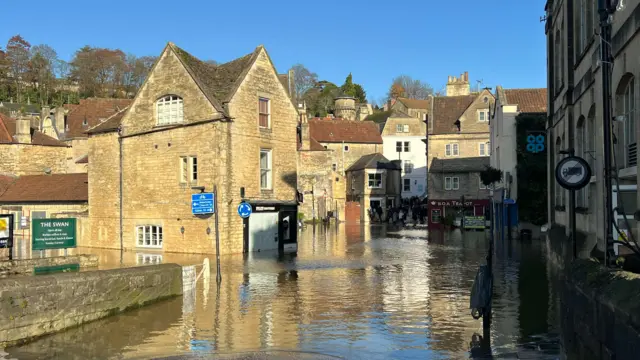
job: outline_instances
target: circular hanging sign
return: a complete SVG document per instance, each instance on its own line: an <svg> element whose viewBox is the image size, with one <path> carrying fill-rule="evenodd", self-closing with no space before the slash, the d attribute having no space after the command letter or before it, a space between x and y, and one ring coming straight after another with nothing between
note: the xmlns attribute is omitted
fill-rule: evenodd
<svg viewBox="0 0 640 360"><path fill-rule="evenodd" d="M587 162L582 158L574 156L570 156L561 160L557 165L555 171L555 176L559 185L568 190L578 190L583 188L590 182L591 176L591 170Z"/></svg>

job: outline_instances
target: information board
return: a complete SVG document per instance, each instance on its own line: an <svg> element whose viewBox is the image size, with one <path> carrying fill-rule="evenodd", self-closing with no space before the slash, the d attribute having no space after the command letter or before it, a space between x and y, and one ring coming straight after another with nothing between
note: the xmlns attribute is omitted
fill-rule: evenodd
<svg viewBox="0 0 640 360"><path fill-rule="evenodd" d="M465 216L464 219L464 228L467 229L485 229L486 227L485 221L485 217L483 216Z"/></svg>
<svg viewBox="0 0 640 360"><path fill-rule="evenodd" d="M38 250L75 248L77 244L76 239L76 218L64 218L62 219L32 219L32 250Z"/></svg>

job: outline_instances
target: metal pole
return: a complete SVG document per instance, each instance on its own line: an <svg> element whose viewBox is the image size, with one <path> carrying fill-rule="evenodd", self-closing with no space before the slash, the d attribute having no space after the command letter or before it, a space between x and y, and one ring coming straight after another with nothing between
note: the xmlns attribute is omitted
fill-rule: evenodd
<svg viewBox="0 0 640 360"><path fill-rule="evenodd" d="M314 183L312 183L312 219L314 227L315 227L315 218L316 220L315 211L315 198Z"/></svg>
<svg viewBox="0 0 640 360"><path fill-rule="evenodd" d="M577 244L576 233L577 229L576 224L576 213L575 209L576 203L576 191L571 189L570 194L570 209L569 216L570 214L571 231L571 235L573 250L573 259L577 259Z"/></svg>
<svg viewBox="0 0 640 360"><path fill-rule="evenodd" d="M214 206L215 228L216 245L217 279L218 285L222 281L220 261L220 249L219 232L219 228L218 211L219 213L218 205L218 201L217 185L214 185Z"/></svg>
<svg viewBox="0 0 640 360"><path fill-rule="evenodd" d="M607 0L598 0L601 32L600 30L601 63L600 61L602 77L602 98L604 154L603 158L604 166L604 194L605 200L604 219L605 223L604 230L605 247L604 256L604 260L605 266L609 266L610 258L610 251L613 245L613 233L611 213L613 208L612 201L612 183L611 179L612 145L612 114L610 98L611 98L611 86L610 71L612 59L610 46L611 42L611 26L609 23L610 9L608 9Z"/></svg>

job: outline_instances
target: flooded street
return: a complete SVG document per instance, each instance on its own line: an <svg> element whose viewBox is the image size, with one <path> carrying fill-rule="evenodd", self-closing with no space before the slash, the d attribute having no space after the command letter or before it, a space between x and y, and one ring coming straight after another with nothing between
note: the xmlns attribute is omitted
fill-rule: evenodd
<svg viewBox="0 0 640 360"><path fill-rule="evenodd" d="M426 229L393 230L382 227L341 226L313 230L310 226L301 232L298 255L279 257L274 254L251 254L245 259L241 256L222 257L222 284L218 290L215 280L215 257L211 257L212 275L209 284L199 279L196 292L40 339L21 347L5 349L7 359L133 359L189 354L230 353L270 350L309 352L350 359L457 359L486 357L477 347L482 330L482 320L474 320L470 315L469 294L478 266L484 263L489 245L484 232L431 233L427 239ZM555 316L555 292L548 282L544 243L536 240L523 243L513 239L510 243L496 243L494 293L494 317L489 341L483 341L484 348L490 347L495 358L556 359L560 351ZM120 266L120 252L91 251L100 255L103 268ZM201 263L204 257L164 254L161 261L187 264ZM153 254L138 254L131 252L122 257L123 265L136 265L146 258L160 262Z"/></svg>

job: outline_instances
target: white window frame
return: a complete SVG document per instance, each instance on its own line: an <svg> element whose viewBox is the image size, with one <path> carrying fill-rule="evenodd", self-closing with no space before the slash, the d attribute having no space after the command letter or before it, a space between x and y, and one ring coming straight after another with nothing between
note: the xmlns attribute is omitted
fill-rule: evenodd
<svg viewBox="0 0 640 360"><path fill-rule="evenodd" d="M445 156L453 156L451 157L459 156L459 144L457 143L450 143L445 145ZM448 151L446 150L449 149Z"/></svg>
<svg viewBox="0 0 640 360"><path fill-rule="evenodd" d="M445 156L451 156L452 151L452 147L450 146L453 144L446 144L445 147Z"/></svg>
<svg viewBox="0 0 640 360"><path fill-rule="evenodd" d="M161 249L163 245L163 236L164 234L162 225L149 224L147 225L136 225L136 247L141 248L154 248ZM154 236L157 244L153 245L154 240ZM146 244L148 238L149 243Z"/></svg>
<svg viewBox="0 0 640 360"><path fill-rule="evenodd" d="M184 108L183 99L177 95L165 95L156 100L155 106L156 116L156 124L160 126L177 124L184 122Z"/></svg>
<svg viewBox="0 0 640 360"><path fill-rule="evenodd" d="M379 189L383 187L382 184L382 172L367 172L367 182L368 188L375 189ZM377 179L379 176L379 180ZM372 184L373 181L373 186Z"/></svg>
<svg viewBox="0 0 640 360"><path fill-rule="evenodd" d="M273 188L272 180L273 174L273 170L272 163L273 165L272 156L272 149L260 149L259 163L260 169L259 179L260 183L260 190L272 190ZM267 168L262 168L262 153L267 154ZM262 178L264 173L266 176L266 184L263 184Z"/></svg>
<svg viewBox="0 0 640 360"><path fill-rule="evenodd" d="M479 150L479 156L487 156L486 151L486 143L482 143L482 142L478 144Z"/></svg>
<svg viewBox="0 0 640 360"><path fill-rule="evenodd" d="M404 132L404 128L403 124L397 124L396 127L396 133L400 133Z"/></svg>
<svg viewBox="0 0 640 360"><path fill-rule="evenodd" d="M444 177L444 189L447 191L452 190L452 177Z"/></svg>
<svg viewBox="0 0 640 360"><path fill-rule="evenodd" d="M181 156L179 161L180 171L180 183L196 183L198 176L198 171L197 169L198 165L197 156Z"/></svg>
<svg viewBox="0 0 640 360"><path fill-rule="evenodd" d="M411 160L405 160L403 163L403 169L405 174L411 174L413 171L413 164Z"/></svg>
<svg viewBox="0 0 640 360"><path fill-rule="evenodd" d="M478 121L481 122L487 122L489 121L488 116L488 111L486 110L481 110L479 111L478 112ZM482 116L484 116L484 119L482 119Z"/></svg>
<svg viewBox="0 0 640 360"><path fill-rule="evenodd" d="M452 178L452 190L459 190L460 185L460 181L459 177L455 176L453 177Z"/></svg>
<svg viewBox="0 0 640 360"><path fill-rule="evenodd" d="M404 133L408 133L409 131L409 125L407 124L403 124L403 131Z"/></svg>
<svg viewBox="0 0 640 360"><path fill-rule="evenodd" d="M411 179L403 179L403 192L411 192ZM408 190L407 187L407 183L408 185Z"/></svg>
<svg viewBox="0 0 640 360"><path fill-rule="evenodd" d="M264 129L270 129L271 127L271 102L269 98L263 97L259 97L258 100L258 124L259 128ZM260 105L262 101L266 101L267 103L267 114L266 112L267 118L267 125L266 127L261 125L260 121L261 115L265 114L260 112Z"/></svg>

